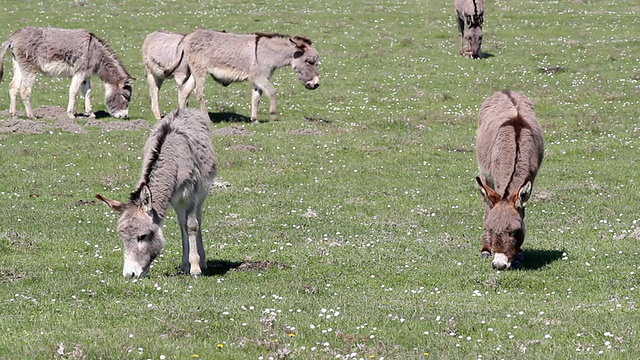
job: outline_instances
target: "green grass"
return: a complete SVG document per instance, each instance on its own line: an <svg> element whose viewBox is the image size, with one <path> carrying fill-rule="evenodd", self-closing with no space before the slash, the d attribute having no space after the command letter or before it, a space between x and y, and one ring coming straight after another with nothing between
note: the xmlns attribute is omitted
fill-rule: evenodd
<svg viewBox="0 0 640 360"><path fill-rule="evenodd" d="M121 277L122 243L116 231L117 215L93 198L94 194L125 200L139 178L141 149L149 130L107 132L91 126L87 135L53 129L42 134L0 133L0 358L275 359L498 359L639 358L637 326L638 272L638 160L640 9L634 1L487 2L483 51L492 56L474 61L459 57L453 3L415 1L244 2L166 1L54 2L8 1L1 5L0 37L26 25L87 28L111 45L136 80L130 116L154 123L139 51L145 34L158 29L187 32L198 27L238 32L269 31L310 36L321 57L321 88L305 91L289 68L277 71L273 79L278 92L279 121L268 121L267 101L261 103L259 125L213 122L212 131L242 125L248 135L213 135L221 179L231 186L214 190L206 201L204 219L207 256L214 273L200 278L176 275L181 254L178 226L172 211L165 223L166 246L145 280L127 281ZM528 207L524 265L521 270L498 272L479 256L482 220L481 199L475 183L474 138L478 108L485 97L505 88L524 92L532 99L545 136L545 158ZM222 87L209 80L205 90L210 111L250 115L250 88L247 83ZM39 77L32 99L33 106L54 105L66 108L69 80ZM166 112L176 106L174 83L167 81L160 94L161 111ZM7 110L11 64L7 57L0 93L0 110ZM101 81L94 79L93 110L105 110ZM249 269L233 267L250 261L269 266Z"/></svg>

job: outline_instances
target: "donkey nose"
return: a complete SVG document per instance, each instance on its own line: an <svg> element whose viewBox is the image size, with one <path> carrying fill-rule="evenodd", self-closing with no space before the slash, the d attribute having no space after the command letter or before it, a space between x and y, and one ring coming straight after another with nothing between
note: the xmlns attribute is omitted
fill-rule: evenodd
<svg viewBox="0 0 640 360"><path fill-rule="evenodd" d="M510 267L511 264L509 263L508 258L505 254L501 253L496 253L492 262L493 269L494 268L498 270L504 270Z"/></svg>

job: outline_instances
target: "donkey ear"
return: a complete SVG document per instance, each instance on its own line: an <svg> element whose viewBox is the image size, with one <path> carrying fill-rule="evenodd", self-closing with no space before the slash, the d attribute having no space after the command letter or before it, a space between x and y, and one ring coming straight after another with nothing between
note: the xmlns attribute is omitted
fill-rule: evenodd
<svg viewBox="0 0 640 360"><path fill-rule="evenodd" d="M140 203L141 209L147 213L150 213L152 210L152 199L151 192L149 188L146 184L143 184L141 189L140 198Z"/></svg>
<svg viewBox="0 0 640 360"><path fill-rule="evenodd" d="M514 203L516 208L521 209L525 207L526 203L529 199L531 194L532 189L532 185L530 181L527 181L520 189Z"/></svg>
<svg viewBox="0 0 640 360"><path fill-rule="evenodd" d="M499 194L492 189L485 185L480 178L481 177L476 177L476 181L480 187L480 191L486 204L490 207L493 207L500 199L501 198Z"/></svg>
<svg viewBox="0 0 640 360"><path fill-rule="evenodd" d="M106 203L111 209L120 213L122 213L125 209L127 204L114 200L107 199L96 193L95 197L100 200Z"/></svg>
<svg viewBox="0 0 640 360"><path fill-rule="evenodd" d="M305 40L305 38L301 38L297 36L289 39L291 43L299 49L303 51L304 51L307 45L307 43Z"/></svg>

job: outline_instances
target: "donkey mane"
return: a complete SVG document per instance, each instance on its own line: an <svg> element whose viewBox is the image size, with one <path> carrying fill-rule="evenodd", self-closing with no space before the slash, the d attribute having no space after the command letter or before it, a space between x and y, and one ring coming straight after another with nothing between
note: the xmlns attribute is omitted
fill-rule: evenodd
<svg viewBox="0 0 640 360"><path fill-rule="evenodd" d="M89 31L88 54L93 54L93 56L99 56L99 58L94 58L95 64L91 64L87 58L88 65L93 65L97 67L97 74L100 79L108 83L116 84L126 79L132 78L119 58L108 44L91 32Z"/></svg>
<svg viewBox="0 0 640 360"><path fill-rule="evenodd" d="M135 191L131 193L129 201L132 203L138 200L144 184L148 184L150 180L150 176L160 156L162 148L167 137L171 132L175 131L169 122L166 122L161 124L160 128L158 130L158 136L155 143L154 143L150 158L145 167L143 171L142 180L138 187Z"/></svg>

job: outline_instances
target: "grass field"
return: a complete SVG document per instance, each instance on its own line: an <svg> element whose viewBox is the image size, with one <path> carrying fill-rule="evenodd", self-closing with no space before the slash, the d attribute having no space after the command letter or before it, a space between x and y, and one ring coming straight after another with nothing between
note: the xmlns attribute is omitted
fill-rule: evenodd
<svg viewBox="0 0 640 360"><path fill-rule="evenodd" d="M165 224L166 246L145 279L134 281L122 279L122 241L116 231L117 216L93 195L125 200L139 179L142 147L149 132L148 125L126 130L102 128L80 118L78 132L57 128L55 119L41 118L30 128L42 131L0 133L0 359L574 359L640 359L638 316L640 231L638 172L640 100L640 7L635 0L491 1L486 2L483 50L487 57L476 61L460 57L452 1L327 1L323 2L239 1L11 1L1 3L0 39L26 25L85 28L108 42L136 80L129 116L154 124L139 50L146 34L160 28L184 33L200 27L238 32L268 31L310 36L321 57L321 87L307 92L290 69L279 70L273 79L278 92L279 121L268 121L268 101L262 100L258 125L240 121L250 115L250 86L246 83L223 87L209 80L205 92L212 118L213 141L219 160L219 180L229 185L213 189L205 205L204 225L209 274L199 278L177 275L181 254L178 224L171 210ZM474 139L478 108L484 98L505 88L525 92L532 100L545 137L545 157L528 205L524 263L521 269L499 272L479 256L482 225L481 199L475 180ZM39 77L32 98L33 107L67 107L69 80ZM13 72L7 55L0 91L0 128L10 129L8 86ZM161 89L161 112L176 107L176 90L171 80ZM93 110L105 110L101 81L94 78Z"/></svg>

